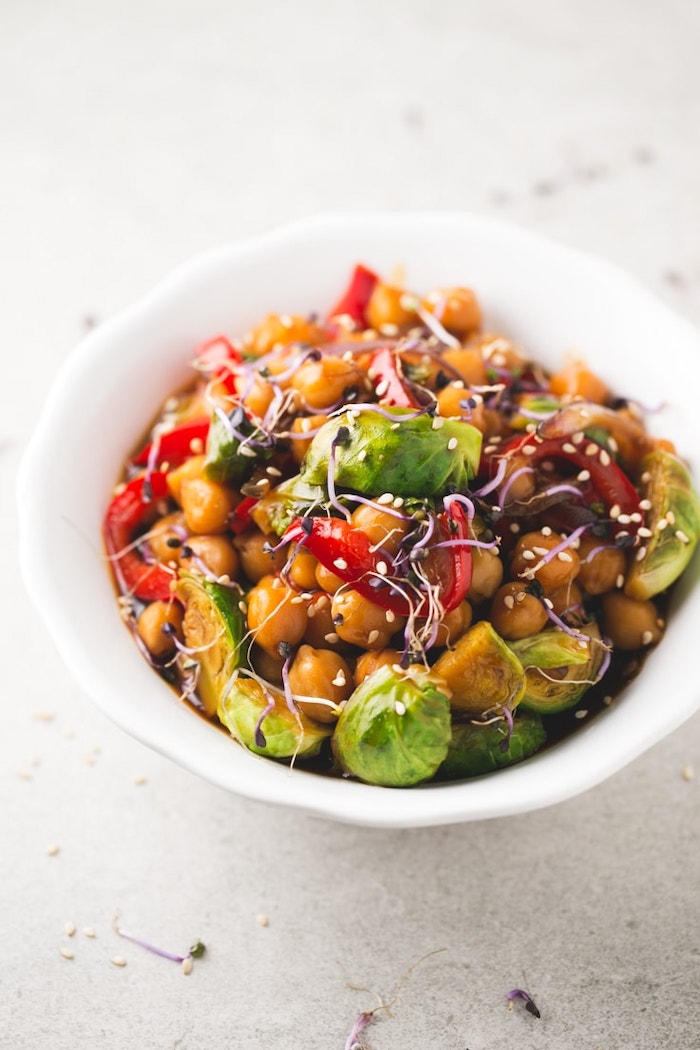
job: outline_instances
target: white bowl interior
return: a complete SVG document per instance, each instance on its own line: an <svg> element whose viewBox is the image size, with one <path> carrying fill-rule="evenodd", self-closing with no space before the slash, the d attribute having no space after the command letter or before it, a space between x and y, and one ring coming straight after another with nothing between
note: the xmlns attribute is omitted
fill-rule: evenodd
<svg viewBox="0 0 700 1050"><path fill-rule="evenodd" d="M680 670L700 612L697 558L675 596L668 632L640 675L612 706L561 743L520 765L471 781L397 790L320 777L248 754L220 731L197 718L148 667L121 622L101 545L101 519L120 468L168 394L188 378L188 362L197 343L220 332L239 335L270 311L298 313L329 308L345 284L353 264L359 260L388 276L399 267L407 286L423 292L442 284L465 283L476 289L490 329L506 332L546 365L557 367L568 353L583 357L618 392L654 408L649 428L674 440L697 477L700 430L691 384L677 379L693 375L700 343L697 331L615 267L505 224L472 215L416 214L323 216L195 258L130 309L91 333L74 351L59 376L23 462L19 484L23 570L26 583L59 650L84 690L122 727L152 747L221 786L252 798L293 806L338 820L377 826L415 826L478 819L532 809L560 801L600 782L684 721L700 706L700 690Z"/></svg>

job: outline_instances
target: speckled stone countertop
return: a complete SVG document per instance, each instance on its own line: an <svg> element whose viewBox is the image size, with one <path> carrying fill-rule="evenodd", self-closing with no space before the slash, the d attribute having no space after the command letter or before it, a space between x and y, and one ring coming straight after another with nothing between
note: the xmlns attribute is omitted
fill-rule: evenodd
<svg viewBox="0 0 700 1050"><path fill-rule="evenodd" d="M1 330L4 367L0 421L1 532L4 556L0 635L5 676L0 697L0 911L5 960L0 970L0 1047L172 1050L344 1050L357 1014L398 997L359 1037L376 1050L656 1050L700 1047L700 717L696 717L608 782L563 805L517 818L414 831L380 831L341 826L230 796L171 764L113 727L76 687L53 649L19 579L13 487L21 454L61 363L88 326L111 316L195 251L322 210L466 209L501 216L621 264L689 320L700 324L700 66L700 8L690 0L657 4L603 0L461 2L314 0L245 4L239 0L6 3L0 13ZM118 937L110 925L117 910L124 926L176 954L200 938L209 949L191 973ZM506 998L513 987L528 989L542 1013L538 1019Z"/></svg>

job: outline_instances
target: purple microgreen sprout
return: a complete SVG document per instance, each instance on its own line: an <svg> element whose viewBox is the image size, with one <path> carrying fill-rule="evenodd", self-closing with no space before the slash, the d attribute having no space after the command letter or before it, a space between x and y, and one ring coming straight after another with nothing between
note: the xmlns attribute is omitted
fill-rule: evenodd
<svg viewBox="0 0 700 1050"><path fill-rule="evenodd" d="M427 953L414 962L402 975L396 990L389 1002L385 1002L378 996L379 1002L377 1006L364 1011L357 1015L345 1044L344 1050L363 1050L364 1045L359 1038L361 1034L373 1020L377 1013L384 1012L391 1016L392 1009L398 1000L404 985L411 973L427 959L446 950L444 947ZM366 988L350 985L352 989L360 991L370 991Z"/></svg>
<svg viewBox="0 0 700 1050"><path fill-rule="evenodd" d="M152 953L161 957L182 965L184 972L189 973L192 967L192 961L203 956L206 950L205 944L200 940L194 942L187 953L183 955L169 952L134 934L121 928L118 924L118 915L115 915L112 921L112 927L119 936L126 939Z"/></svg>
<svg viewBox="0 0 700 1050"><path fill-rule="evenodd" d="M518 999L522 1000L527 1011L537 1018L541 1018L541 1013L529 993L524 990L519 988L515 988L508 993L507 998L511 1008L514 1000Z"/></svg>

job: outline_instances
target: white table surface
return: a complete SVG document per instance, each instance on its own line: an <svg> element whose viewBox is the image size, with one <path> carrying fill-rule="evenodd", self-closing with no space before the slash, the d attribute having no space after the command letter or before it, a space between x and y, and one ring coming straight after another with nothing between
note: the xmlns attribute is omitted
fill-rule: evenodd
<svg viewBox="0 0 700 1050"><path fill-rule="evenodd" d="M374 1050L608 1050L700 1047L700 715L607 782L573 801L529 815L455 827L389 832L341 826L229 796L169 763L111 725L73 684L25 594L18 570L14 480L23 449L62 361L88 325L111 316L193 252L321 210L465 209L498 215L609 258L627 268L688 319L700 324L700 66L700 7L692 0L564 0L291 2L6 0L0 6L0 329L4 367L0 421L0 524L4 554L0 633L4 677L0 701L0 918L5 958L0 970L0 1048L343 1049L357 1013L389 1000L408 967L434 950L408 977L390 1016L381 1013L364 1035ZM110 924L117 909L124 926L177 953L200 937L209 950L190 973L117 937ZM543 1016L507 1009L506 992L517 985L531 991Z"/></svg>

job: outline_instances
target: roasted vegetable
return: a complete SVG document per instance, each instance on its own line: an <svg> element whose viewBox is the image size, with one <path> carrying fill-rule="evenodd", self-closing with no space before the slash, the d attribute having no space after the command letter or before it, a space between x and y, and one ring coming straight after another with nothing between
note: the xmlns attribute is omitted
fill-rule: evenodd
<svg viewBox="0 0 700 1050"><path fill-rule="evenodd" d="M520 701L525 688L525 674L520 661L488 621L483 620L476 623L458 640L454 649L444 651L432 669L437 677L445 682L449 695L452 709L462 715L477 717L494 708L502 706L512 711Z"/></svg>
<svg viewBox="0 0 700 1050"><path fill-rule="evenodd" d="M366 678L354 692L341 712L332 740L335 756L344 771L368 783L394 787L407 787L431 778L445 759L450 738L450 709L447 697L422 668L409 668L404 672L390 666L383 666Z"/></svg>
<svg viewBox="0 0 700 1050"><path fill-rule="evenodd" d="M229 687L224 693L218 705L218 717L234 738L252 752L272 758L283 759L312 757L317 754L324 740L330 735L332 726L322 725L307 718L295 704L288 704L284 692L267 684L263 685L255 678L240 673L235 675Z"/></svg>
<svg viewBox="0 0 700 1050"><path fill-rule="evenodd" d="M509 646L519 659L525 671L525 690L519 706L545 715L558 713L575 705L595 681L605 658L606 648L595 623L591 623L570 634L562 630L547 630L526 638L511 642Z"/></svg>
<svg viewBox="0 0 700 1050"><path fill-rule="evenodd" d="M241 594L236 588L219 584L194 573L183 573L177 586L177 595L185 607L183 630L185 642L199 665L197 692L207 714L212 717L216 715L219 702L235 669L245 662L245 651L243 640L245 633L245 618L240 608Z"/></svg>
<svg viewBox="0 0 700 1050"><path fill-rule="evenodd" d="M453 725L452 733L447 756L438 773L439 779L455 779L485 774L522 760L539 750L546 742L546 731L538 713L518 709L511 727L505 718L486 723L470 722Z"/></svg>

